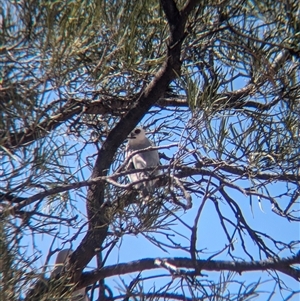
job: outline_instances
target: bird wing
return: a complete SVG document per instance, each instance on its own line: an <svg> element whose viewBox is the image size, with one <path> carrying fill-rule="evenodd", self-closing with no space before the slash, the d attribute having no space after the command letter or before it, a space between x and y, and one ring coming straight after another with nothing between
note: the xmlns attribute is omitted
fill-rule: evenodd
<svg viewBox="0 0 300 301"><path fill-rule="evenodd" d="M146 160L148 168L149 167L153 167L158 166L160 162L159 161L159 155L157 150L152 150L154 151L150 151L145 153L145 157L144 159Z"/></svg>
<svg viewBox="0 0 300 301"><path fill-rule="evenodd" d="M149 151L142 154L144 159L147 163L147 167L155 167L159 165L160 165L159 154L157 150L151 150L153 151ZM148 146L155 146L153 142L149 140L148 140L150 145ZM157 172L154 173L157 174Z"/></svg>

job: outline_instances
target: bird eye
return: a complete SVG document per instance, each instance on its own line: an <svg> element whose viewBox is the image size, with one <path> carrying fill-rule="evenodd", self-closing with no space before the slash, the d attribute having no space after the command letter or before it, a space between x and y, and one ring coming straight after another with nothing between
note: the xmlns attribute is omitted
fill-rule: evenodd
<svg viewBox="0 0 300 301"><path fill-rule="evenodd" d="M136 134L138 134L142 131L140 129L136 129L134 132Z"/></svg>

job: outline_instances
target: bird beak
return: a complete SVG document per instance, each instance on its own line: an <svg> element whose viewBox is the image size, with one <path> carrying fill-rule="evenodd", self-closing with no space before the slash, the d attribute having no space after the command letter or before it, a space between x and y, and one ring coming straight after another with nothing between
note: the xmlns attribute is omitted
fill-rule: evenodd
<svg viewBox="0 0 300 301"><path fill-rule="evenodd" d="M127 139L136 139L136 138L133 133L130 133L128 137L127 135Z"/></svg>

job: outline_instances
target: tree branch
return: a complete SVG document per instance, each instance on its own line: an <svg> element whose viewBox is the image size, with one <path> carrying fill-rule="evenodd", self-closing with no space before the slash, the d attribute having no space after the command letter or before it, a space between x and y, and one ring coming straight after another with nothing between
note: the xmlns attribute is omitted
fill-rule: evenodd
<svg viewBox="0 0 300 301"><path fill-rule="evenodd" d="M0 193L0 204L4 201L17 204L4 209L0 212L0 216L3 215L15 214L19 210L37 201L49 196L71 190L94 185L99 185L106 182L115 183L116 179L122 176L125 176L131 173L137 172L137 170L131 171L121 171L123 167L128 163L124 160L124 164L116 171L116 173L110 176L101 176L89 179L89 180L60 185L59 184L52 188L36 194L27 198L17 197L13 195ZM183 178L189 176L201 175L204 176L212 176L223 183L227 186L237 188L238 186L231 184L218 176L216 172L212 173L208 168L216 168L222 172L226 172L230 174L247 178L249 177L249 170L246 168L229 165L223 161L212 160L207 158L200 158L203 160L195 167L182 166L178 164L175 166L177 173L174 175L179 178ZM299 181L299 176L294 174L285 174L281 175L269 173L261 173L257 172L255 178L268 181L270 180L283 181ZM140 152L146 151L149 149L165 149L176 145L171 143L171 145L155 147L151 147L141 151L137 151L132 154L133 155ZM247 195L252 194L256 194L256 192L251 192L245 189L240 189L241 192ZM118 186L125 189L130 187L130 185L120 185ZM157 168L162 170L168 167L163 165ZM158 185L164 185L165 183L162 179Z"/></svg>
<svg viewBox="0 0 300 301"><path fill-rule="evenodd" d="M229 261L197 260L197 265L201 270L212 271L219 271L226 270L239 273L240 274L244 272L255 271L263 271L276 270L285 274L293 278L298 281L300 281L300 270L292 267L291 265L300 264L300 251L297 255L290 257L276 260L270 259L260 261L242 262ZM140 260L134 261L127 263L123 263L101 268L103 269L83 273L79 283L78 288L86 287L101 279L114 276L154 269L163 268L157 264L157 258L148 258ZM158 260L158 262L162 261L177 268L178 275L186 272L190 274L188 270L181 270L184 269L195 269L195 263L193 259L187 258L164 258Z"/></svg>
<svg viewBox="0 0 300 301"><path fill-rule="evenodd" d="M80 289L93 284L100 280L110 277L123 275L125 274L157 269L167 269L173 277L190 276L190 277L201 276L201 271L216 271L220 272L225 270L235 272L241 274L244 272L257 271L278 271L300 282L300 270L291 266L300 264L300 251L298 254L292 257L277 259L275 260L271 258L266 260L246 262L242 261L238 262L234 261L200 260L194 261L195 259L178 257L172 258L147 258L126 263L120 263L91 271L82 273L77 285L76 289ZM40 300L43 294L46 294L49 289L49 282L42 280L37 283L34 289L29 292L25 300L27 301ZM198 269L196 270L195 263Z"/></svg>

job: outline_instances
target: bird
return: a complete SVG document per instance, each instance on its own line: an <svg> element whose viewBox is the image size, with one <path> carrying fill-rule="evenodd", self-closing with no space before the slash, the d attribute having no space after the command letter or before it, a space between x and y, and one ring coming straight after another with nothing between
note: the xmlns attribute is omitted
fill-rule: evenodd
<svg viewBox="0 0 300 301"><path fill-rule="evenodd" d="M55 276L59 274L63 269L66 266L69 256L74 252L70 249L64 249L60 251L59 251L56 258L55 266L51 274L50 278L55 278ZM85 287L81 289L77 290L72 293L72 297L71 301L90 301L89 297L88 296L85 291Z"/></svg>
<svg viewBox="0 0 300 301"><path fill-rule="evenodd" d="M155 169L159 164L159 155L157 150L149 150L133 155L129 160L128 170L140 169L144 169L148 168L153 167L153 171L143 171L135 173L128 174L129 181L132 183L142 180L147 180L151 176L156 176L159 174L159 170ZM126 159L130 156L132 152L145 149L154 145L146 136L145 130L141 127L137 127L132 131L128 137L128 142L126 146L125 157ZM143 189L143 193L147 193L149 194L153 192L155 187L156 179L152 180L149 180L142 183L135 184L134 187L137 189Z"/></svg>

